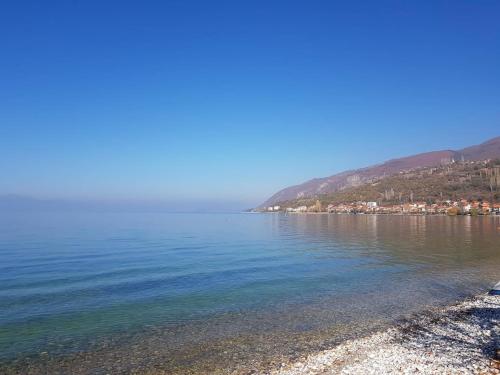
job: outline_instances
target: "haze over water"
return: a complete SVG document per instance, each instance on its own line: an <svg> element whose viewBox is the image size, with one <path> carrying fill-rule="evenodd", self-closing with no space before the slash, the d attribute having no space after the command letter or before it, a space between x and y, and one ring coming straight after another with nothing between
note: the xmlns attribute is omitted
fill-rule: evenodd
<svg viewBox="0 0 500 375"><path fill-rule="evenodd" d="M19 213L0 216L0 358L4 371L27 368L24 358L32 356L31 370L42 373L54 368L70 369L74 373L87 373L90 365L105 371L159 368L172 372L201 371L241 366L265 366L304 350L315 350L386 325L409 314L485 291L500 278L500 217L455 217L330 215L107 213Z"/></svg>

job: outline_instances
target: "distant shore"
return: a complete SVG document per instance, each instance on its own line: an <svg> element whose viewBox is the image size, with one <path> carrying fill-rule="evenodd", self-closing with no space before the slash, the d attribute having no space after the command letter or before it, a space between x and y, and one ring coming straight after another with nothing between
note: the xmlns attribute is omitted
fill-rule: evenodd
<svg viewBox="0 0 500 375"><path fill-rule="evenodd" d="M278 212L256 211L252 211L252 213L272 214L295 215L347 215L352 216L356 215L377 216L417 216L421 217L430 216L435 216L466 217L485 217L500 218L500 215L496 214L485 214L475 215L465 214L452 215L444 213L434 213L430 214L416 213L380 213L376 212L372 213L362 212L355 213L343 212L283 212L285 211Z"/></svg>
<svg viewBox="0 0 500 375"><path fill-rule="evenodd" d="M281 368L264 374L277 375L361 374L500 374L500 295L480 295L455 305L419 314L385 331L373 334L367 337L348 341L336 347L313 354L293 363L283 364Z"/></svg>

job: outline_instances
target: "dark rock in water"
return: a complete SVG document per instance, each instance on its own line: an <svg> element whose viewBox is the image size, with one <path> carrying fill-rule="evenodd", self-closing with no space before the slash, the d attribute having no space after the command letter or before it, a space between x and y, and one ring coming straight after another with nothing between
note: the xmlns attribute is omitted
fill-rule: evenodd
<svg viewBox="0 0 500 375"><path fill-rule="evenodd" d="M492 295L500 295L500 282L498 283L490 290L489 294Z"/></svg>

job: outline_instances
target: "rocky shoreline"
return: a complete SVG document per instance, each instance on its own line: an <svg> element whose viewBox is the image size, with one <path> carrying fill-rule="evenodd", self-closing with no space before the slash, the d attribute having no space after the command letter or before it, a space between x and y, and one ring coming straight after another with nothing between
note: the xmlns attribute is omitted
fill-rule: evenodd
<svg viewBox="0 0 500 375"><path fill-rule="evenodd" d="M282 364L281 368L264 374L274 375L353 374L500 374L500 295L481 295L452 306L431 311L419 315L412 319L400 322L393 328L359 339L349 341L331 349L310 355L294 363Z"/></svg>

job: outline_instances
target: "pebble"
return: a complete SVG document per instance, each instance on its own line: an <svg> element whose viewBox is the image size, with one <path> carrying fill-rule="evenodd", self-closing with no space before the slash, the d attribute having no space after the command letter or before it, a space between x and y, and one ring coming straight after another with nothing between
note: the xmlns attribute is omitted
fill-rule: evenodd
<svg viewBox="0 0 500 375"><path fill-rule="evenodd" d="M460 304L416 317L410 322L402 323L396 327L364 338L349 341L331 349L309 356L305 361L287 364L276 370L262 373L272 375L299 375L334 374L352 375L367 374L418 374L422 375L447 374L500 374L500 361L494 358L500 355L500 349L491 348L492 340L500 337L500 295L488 295L477 297Z"/></svg>

